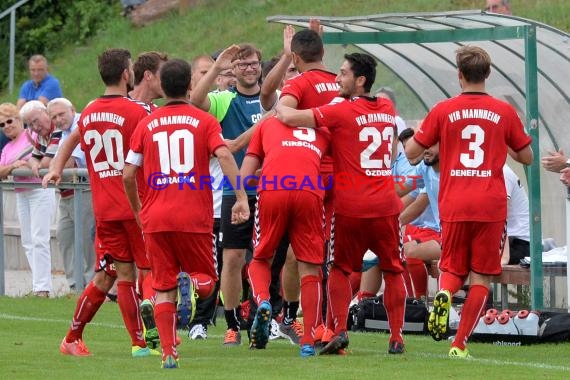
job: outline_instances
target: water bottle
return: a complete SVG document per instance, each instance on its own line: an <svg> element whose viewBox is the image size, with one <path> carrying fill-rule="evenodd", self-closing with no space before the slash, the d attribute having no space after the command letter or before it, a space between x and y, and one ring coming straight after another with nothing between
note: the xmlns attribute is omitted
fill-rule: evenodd
<svg viewBox="0 0 570 380"><path fill-rule="evenodd" d="M489 334L490 332L490 330L487 323L485 319L488 318L485 316L481 316L483 317L480 317L478 322L474 330L473 329L473 333L485 334Z"/></svg>
<svg viewBox="0 0 570 380"><path fill-rule="evenodd" d="M520 335L525 335L538 336L538 331L539 325L538 327L539 318L537 313L532 311L530 312L527 310L521 310L513 319L516 326L517 326Z"/></svg>
<svg viewBox="0 0 570 380"><path fill-rule="evenodd" d="M519 333L518 329L514 322L513 318L510 317L511 313L510 310L505 310L497 317L498 325L498 329L500 334L513 335L518 335Z"/></svg>

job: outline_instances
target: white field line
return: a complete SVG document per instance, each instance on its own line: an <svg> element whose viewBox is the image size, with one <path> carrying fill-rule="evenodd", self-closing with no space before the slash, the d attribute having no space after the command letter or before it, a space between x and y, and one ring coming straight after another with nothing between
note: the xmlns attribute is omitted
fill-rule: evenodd
<svg viewBox="0 0 570 380"><path fill-rule="evenodd" d="M498 366L502 366L506 365L522 367L543 369L556 370L570 372L570 367L553 365L543 363L504 361L498 360L474 358L468 361L475 363L479 363L490 364ZM70 324L70 320L53 319L45 318L21 316L8 314L4 313L0 313L0 320L9 320L30 321L46 323ZM449 357L444 354L436 354L421 352L415 353L407 352L405 356L414 356L428 358L445 359ZM124 325L106 323L90 322L89 325L93 326L117 329L125 329ZM360 352L379 353L383 350L360 348L356 348L355 351ZM222 335L213 335L209 334L207 338L218 339L224 338ZM271 344L278 343L285 343L289 345L289 341L284 340L271 341ZM178 331L178 334L182 336L186 335L186 331Z"/></svg>

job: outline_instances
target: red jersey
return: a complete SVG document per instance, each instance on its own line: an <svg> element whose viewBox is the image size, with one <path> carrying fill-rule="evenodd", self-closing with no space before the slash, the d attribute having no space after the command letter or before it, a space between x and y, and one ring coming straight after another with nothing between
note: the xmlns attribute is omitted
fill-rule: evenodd
<svg viewBox="0 0 570 380"><path fill-rule="evenodd" d="M343 100L338 103L314 108L313 112L318 126L327 126L331 134L331 144L334 161L334 199L335 213L349 217L366 218L384 217L399 214L402 204L395 191L391 170L391 152L395 137L395 113L392 103L382 98L372 98L358 97L351 100Z"/></svg>
<svg viewBox="0 0 570 380"><path fill-rule="evenodd" d="M281 98L287 95L292 96L297 100L298 104L296 108L302 110L313 108L330 103L333 99L339 95L339 87L336 81L336 74L326 71L316 69L301 73L285 82L280 96ZM331 155L326 155L321 162L321 173L332 173L333 169L333 163Z"/></svg>
<svg viewBox="0 0 570 380"><path fill-rule="evenodd" d="M531 138L525 132L522 124L515 110L510 104L483 93L465 93L437 104L428 114L414 137L421 146L428 147L440 142L439 152L440 160L440 182L439 203L440 219L447 222L470 221L492 222L505 220L507 211L507 200L503 172L507 154L507 146L518 152L531 143Z"/></svg>
<svg viewBox="0 0 570 380"><path fill-rule="evenodd" d="M129 142L132 134L138 122L147 116L147 111L132 100L122 96L102 96L94 101L84 109L78 122L81 148L85 153L92 191L94 215L97 221L109 221L135 219L125 194L122 178L122 172L126 156L129 150Z"/></svg>
<svg viewBox="0 0 570 380"><path fill-rule="evenodd" d="M142 199L142 208L140 212L140 219L145 233L178 231L179 232L210 233L213 227L213 210L212 187L213 178L210 177L209 162L216 149L225 145L221 135L221 127L214 117L185 102L172 102L160 108L141 121L132 137L128 162L142 167L148 186ZM130 158L138 156L135 160Z"/></svg>
<svg viewBox="0 0 570 380"><path fill-rule="evenodd" d="M248 147L247 154L255 156L263 163L257 192L268 190L303 190L312 192L323 198L325 187L323 180L319 175L321 159L329 147L330 136L328 131L324 128L316 129L299 127L295 128L289 127L274 117L263 120L254 133Z"/></svg>

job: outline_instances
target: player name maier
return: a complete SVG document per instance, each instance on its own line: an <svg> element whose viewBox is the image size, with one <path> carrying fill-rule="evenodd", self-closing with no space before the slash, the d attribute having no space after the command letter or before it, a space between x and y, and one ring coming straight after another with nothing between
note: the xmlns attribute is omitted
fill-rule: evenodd
<svg viewBox="0 0 570 380"><path fill-rule="evenodd" d="M327 92L331 91L338 92L340 86L336 83L329 82L325 82L323 83L318 83L314 86L317 93Z"/></svg>
<svg viewBox="0 0 570 380"><path fill-rule="evenodd" d="M363 115L356 117L356 121L359 126L368 124L373 123L387 123L395 125L395 118L393 115L382 113L374 113L370 114Z"/></svg>
<svg viewBox="0 0 570 380"><path fill-rule="evenodd" d="M320 149L314 145L308 142L304 141L282 141L282 146L285 147L303 147L308 148L316 152L319 157L323 157Z"/></svg>
<svg viewBox="0 0 570 380"><path fill-rule="evenodd" d="M488 120L496 124L498 124L500 120L501 116L491 111L484 109L461 109L463 110L454 111L448 115L450 121L453 122L463 119L483 119Z"/></svg>
<svg viewBox="0 0 570 380"><path fill-rule="evenodd" d="M461 177L490 177L492 174L492 170L462 170L456 169L450 171L450 176Z"/></svg>
<svg viewBox="0 0 570 380"><path fill-rule="evenodd" d="M147 125L147 129L151 130L157 127L167 125L190 125L196 128L198 127L200 121L192 116L186 115L174 115L170 116L163 116L158 119L154 119L149 123Z"/></svg>
<svg viewBox="0 0 570 380"><path fill-rule="evenodd" d="M83 125L86 126L92 122L108 122L116 124L120 126L124 125L125 118L119 115L113 113L107 112L92 112L94 113L87 114L83 120Z"/></svg>

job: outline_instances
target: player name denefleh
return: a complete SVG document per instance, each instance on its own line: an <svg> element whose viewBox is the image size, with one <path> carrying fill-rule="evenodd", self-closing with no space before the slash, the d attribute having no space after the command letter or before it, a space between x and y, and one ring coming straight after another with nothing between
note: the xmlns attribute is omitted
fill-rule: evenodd
<svg viewBox="0 0 570 380"><path fill-rule="evenodd" d="M459 120L464 119L483 119L488 120L496 124L498 124L500 120L501 116L491 111L484 109L461 109L463 110L454 111L448 115L449 119L452 123Z"/></svg>
<svg viewBox="0 0 570 380"><path fill-rule="evenodd" d="M461 177L490 177L492 174L492 170L483 170L463 169L454 169L450 171L450 176Z"/></svg>

